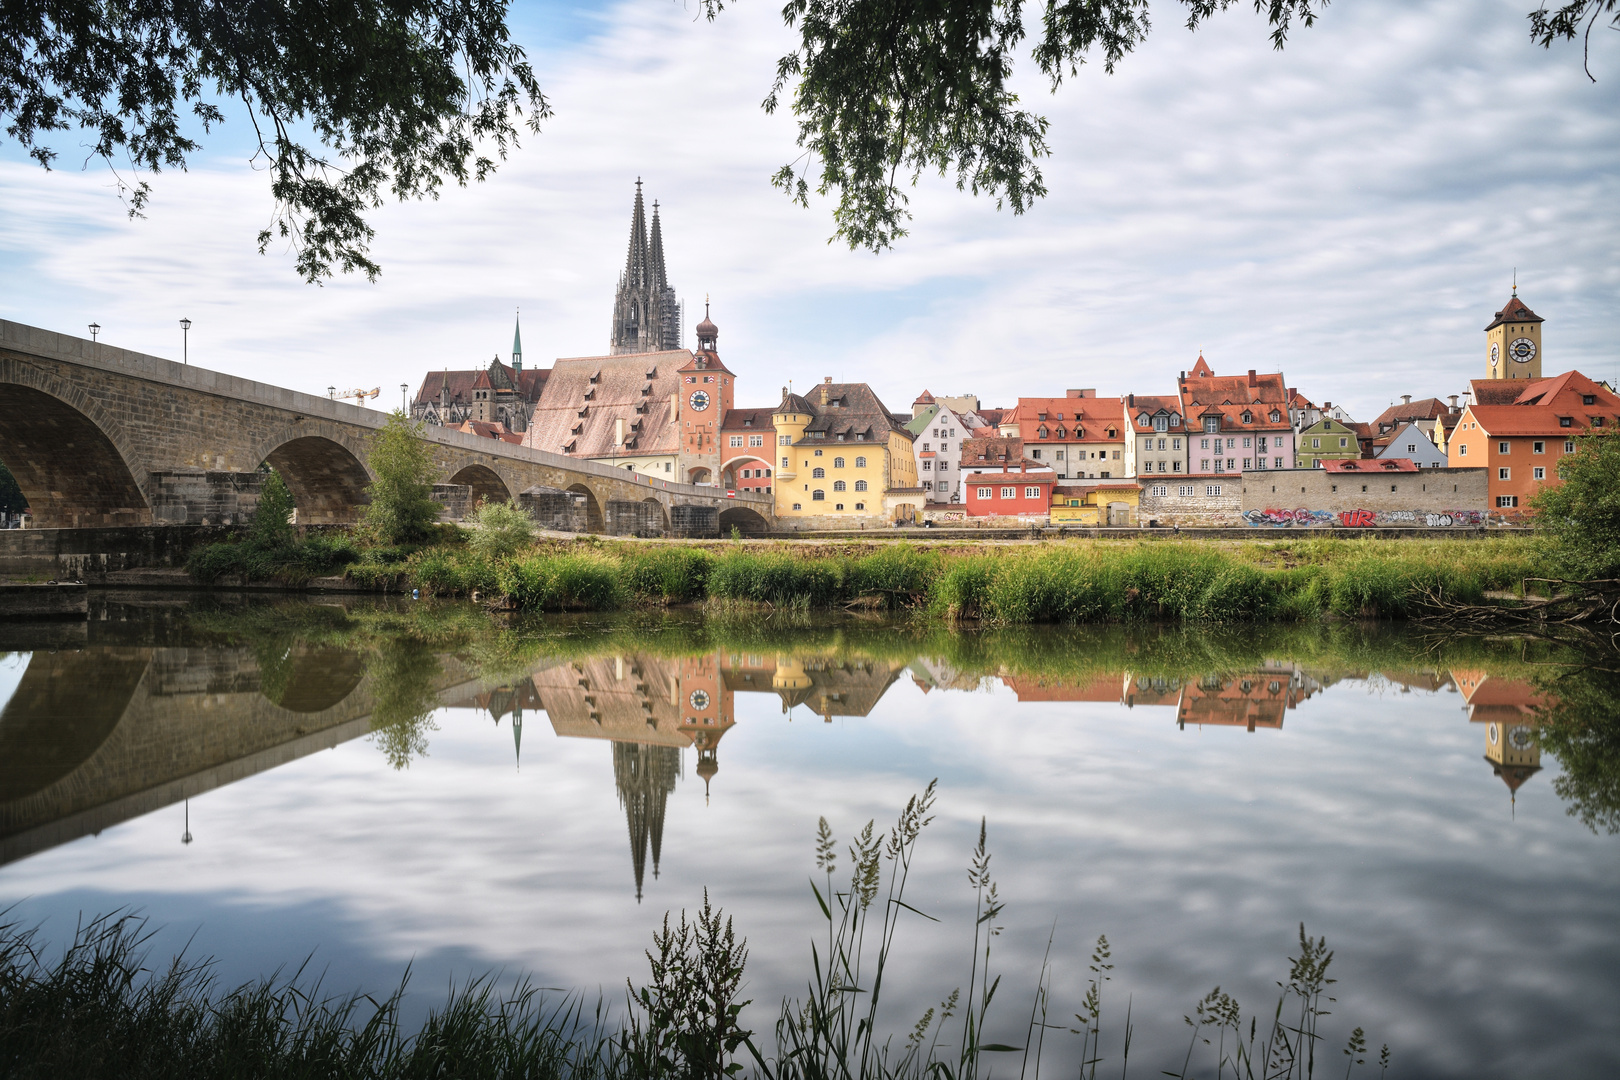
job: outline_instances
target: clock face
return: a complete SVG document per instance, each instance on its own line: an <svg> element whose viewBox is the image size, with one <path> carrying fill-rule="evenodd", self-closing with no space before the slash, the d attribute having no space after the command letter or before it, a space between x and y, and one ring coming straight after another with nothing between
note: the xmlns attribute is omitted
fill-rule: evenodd
<svg viewBox="0 0 1620 1080"><path fill-rule="evenodd" d="M691 408L696 411L703 411L708 408L710 401L708 393L702 390L698 390L693 392L689 400Z"/></svg>
<svg viewBox="0 0 1620 1080"><path fill-rule="evenodd" d="M1493 363L1497 362L1500 357L1500 343L1492 342L1490 349L1490 358Z"/></svg>
<svg viewBox="0 0 1620 1080"><path fill-rule="evenodd" d="M1527 363L1535 357L1537 349L1535 343L1529 338L1519 338L1510 343L1508 347L1508 355L1517 363Z"/></svg>
<svg viewBox="0 0 1620 1080"><path fill-rule="evenodd" d="M1527 750L1533 743L1533 733L1528 726L1519 725L1509 729L1508 736L1508 743L1517 750Z"/></svg>
<svg viewBox="0 0 1620 1080"><path fill-rule="evenodd" d="M706 691L699 689L692 692L690 696L690 701L692 708L696 711L702 711L708 708L710 698Z"/></svg>

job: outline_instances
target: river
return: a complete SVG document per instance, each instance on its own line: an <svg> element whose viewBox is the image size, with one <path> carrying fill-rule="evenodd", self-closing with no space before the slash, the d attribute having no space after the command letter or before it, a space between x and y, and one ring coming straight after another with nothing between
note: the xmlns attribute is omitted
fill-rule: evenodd
<svg viewBox="0 0 1620 1080"><path fill-rule="evenodd" d="M131 909L149 918L154 961L180 949L216 959L222 983L236 984L309 961L328 991L391 989L409 963L414 1008L434 1005L448 981L491 970L620 1002L666 912L698 907L706 890L749 943L747 1021L768 1030L783 996L802 991L820 915L810 887L820 817L845 841L870 819L887 828L907 798L938 778L935 820L924 832L905 899L938 920L902 919L886 1024L899 1033L967 977L974 920L967 865L983 820L1004 911L991 962L1002 978L991 1035L1020 1044L1050 936L1052 1024L1078 1011L1093 939L1105 933L1112 947L1104 1052L1117 1055L1118 1019L1130 1000L1140 1075L1179 1068L1194 1004L1216 984L1266 1019L1303 925L1335 950L1331 1058L1354 1024L1394 1052L1393 1077L1620 1076L1620 842L1566 774L1535 728L1577 655L1523 642L1428 638L1409 628L1338 626L955 631L866 618L708 617L692 612L498 621L469 605L215 598L156 594L100 595L86 624L15 624L0 629L0 907L60 944L82 916ZM1049 1031L1046 1064L1067 1073L1077 1039Z"/></svg>

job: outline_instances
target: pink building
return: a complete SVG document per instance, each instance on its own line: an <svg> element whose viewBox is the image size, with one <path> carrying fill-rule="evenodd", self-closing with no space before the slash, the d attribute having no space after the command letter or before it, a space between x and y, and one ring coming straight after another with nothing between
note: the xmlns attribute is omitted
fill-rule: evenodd
<svg viewBox="0 0 1620 1080"><path fill-rule="evenodd" d="M1188 436L1188 473L1200 477L1240 473L1251 470L1290 468L1294 464L1294 432L1289 413L1290 394L1281 373L1259 375L1252 369L1244 376L1217 376L1201 355L1191 371L1182 373L1177 384Z"/></svg>

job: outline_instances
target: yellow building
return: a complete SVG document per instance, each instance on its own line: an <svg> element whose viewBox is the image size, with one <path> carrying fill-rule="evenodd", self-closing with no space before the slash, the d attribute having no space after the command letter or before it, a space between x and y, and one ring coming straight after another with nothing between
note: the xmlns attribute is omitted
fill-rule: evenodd
<svg viewBox="0 0 1620 1080"><path fill-rule="evenodd" d="M775 510L777 518L795 528L841 528L882 526L896 520L910 521L925 501L913 450L914 437L904 426L905 417L892 416L867 384L834 384L830 378L806 396L784 392L783 401L771 417L776 436Z"/></svg>
<svg viewBox="0 0 1620 1080"><path fill-rule="evenodd" d="M1054 487L1050 513L1050 524L1090 527L1109 526L1133 526L1137 524L1140 490L1138 483L1133 481L1101 483L1095 485Z"/></svg>
<svg viewBox="0 0 1620 1080"><path fill-rule="evenodd" d="M1542 320L1517 297L1516 286L1510 300L1486 328L1487 342L1487 379L1540 379L1542 375L1542 344L1540 335Z"/></svg>

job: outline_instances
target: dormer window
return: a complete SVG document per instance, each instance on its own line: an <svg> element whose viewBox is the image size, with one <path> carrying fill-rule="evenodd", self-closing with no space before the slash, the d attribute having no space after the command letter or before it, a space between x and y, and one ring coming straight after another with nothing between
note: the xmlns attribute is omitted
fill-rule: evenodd
<svg viewBox="0 0 1620 1080"><path fill-rule="evenodd" d="M1173 428L1179 428L1181 425L1181 417L1177 414L1171 414L1170 419L1170 426Z"/></svg>
<svg viewBox="0 0 1620 1080"><path fill-rule="evenodd" d="M1138 426L1147 427L1151 424L1157 429L1158 420L1151 417L1145 412L1138 416Z"/></svg>
<svg viewBox="0 0 1620 1080"><path fill-rule="evenodd" d="M656 367L650 369L645 372L645 378L649 380L655 379L657 374L657 370Z"/></svg>
<svg viewBox="0 0 1620 1080"><path fill-rule="evenodd" d="M1595 395L1582 395L1582 403L1587 406L1594 405L1596 401Z"/></svg>
<svg viewBox="0 0 1620 1080"><path fill-rule="evenodd" d="M1038 420L1043 421L1047 420L1047 413L1041 411L1038 415Z"/></svg>
<svg viewBox="0 0 1620 1080"><path fill-rule="evenodd" d="M1204 417L1204 430L1207 432L1218 432L1220 429L1220 417L1216 416Z"/></svg>
<svg viewBox="0 0 1620 1080"><path fill-rule="evenodd" d="M1241 417L1242 423L1246 425L1253 423L1253 414L1246 410Z"/></svg>
<svg viewBox="0 0 1620 1080"><path fill-rule="evenodd" d="M743 424L744 427L749 427L753 426L753 418L745 418Z"/></svg>
<svg viewBox="0 0 1620 1080"><path fill-rule="evenodd" d="M596 384L600 378L600 370L591 375L588 380L590 384Z"/></svg>
<svg viewBox="0 0 1620 1080"><path fill-rule="evenodd" d="M1043 426L1038 429L1038 438L1045 439L1049 437L1049 430Z"/></svg>
<svg viewBox="0 0 1620 1080"><path fill-rule="evenodd" d="M1559 419L1559 426L1565 428L1572 427L1572 417L1562 416Z"/></svg>
<svg viewBox="0 0 1620 1080"><path fill-rule="evenodd" d="M1281 418L1279 411L1273 410L1270 414L1269 418L1271 423L1279 423Z"/></svg>

